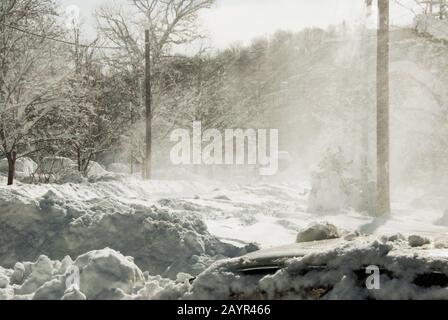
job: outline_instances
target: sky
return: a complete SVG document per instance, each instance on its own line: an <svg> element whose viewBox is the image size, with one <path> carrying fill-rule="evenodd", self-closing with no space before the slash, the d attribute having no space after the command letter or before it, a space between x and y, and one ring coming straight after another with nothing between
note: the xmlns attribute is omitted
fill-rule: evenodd
<svg viewBox="0 0 448 320"><path fill-rule="evenodd" d="M254 37L269 35L279 29L295 31L299 31L306 27L326 27L332 24L338 24L342 22L353 23L360 20L365 14L364 0L217 0L217 2L211 9L203 10L200 15L200 27L209 38L207 45L217 48L224 48L235 43L248 44ZM95 22L92 15L96 7L106 2L115 1L119 3L127 4L128 0L58 0L63 9L71 5L78 6L87 31L93 35ZM392 5L391 16L392 23L401 25L411 23L413 16L412 12L396 4L395 1L399 1L406 6L412 6L415 0L391 0Z"/></svg>

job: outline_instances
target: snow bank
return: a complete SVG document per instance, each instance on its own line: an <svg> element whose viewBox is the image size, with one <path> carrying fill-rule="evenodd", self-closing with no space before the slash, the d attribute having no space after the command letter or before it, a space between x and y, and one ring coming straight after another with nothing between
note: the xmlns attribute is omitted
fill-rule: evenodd
<svg viewBox="0 0 448 320"><path fill-rule="evenodd" d="M196 275L218 259L237 256L246 252L246 248L240 248L224 243L209 233L206 226L194 211L189 211L188 206L183 210L173 210L156 201L145 200L145 196L150 197L152 192L159 193L164 190L151 189L135 190L144 185L133 185L133 191L126 187L125 181L121 184L107 182L89 185L34 186L7 188L0 188L0 265L12 268L17 261L33 261L43 254L53 259L61 259L68 255L75 257L87 252L109 247L135 258L136 265L154 275L161 275L174 279L180 271ZM182 190L182 183L168 188L174 196L174 189ZM193 189L194 184L190 184L188 188ZM134 198L139 194L139 200Z"/></svg>
<svg viewBox="0 0 448 320"><path fill-rule="evenodd" d="M233 298L248 299L429 299L448 299L448 293L447 288L430 284L425 276L434 270L439 275L448 275L448 252L447 248L435 249L431 246L424 248L413 248L399 237L395 237L395 241L389 241L394 237L389 237L382 240L371 238L358 238L354 241L343 241L340 246L307 255L301 258L288 259L284 261L284 268L272 274L266 275L250 275L235 271L236 266L250 266L252 262L244 258L239 258L218 262L198 277L184 297L188 299L229 299ZM377 265L380 269L380 290L367 290L366 280L369 275L365 270L366 266ZM324 266L321 269L315 266Z"/></svg>

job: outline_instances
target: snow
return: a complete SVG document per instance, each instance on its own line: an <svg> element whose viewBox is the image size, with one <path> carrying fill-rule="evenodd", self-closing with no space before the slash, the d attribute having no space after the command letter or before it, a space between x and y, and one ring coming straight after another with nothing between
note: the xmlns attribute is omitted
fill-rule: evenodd
<svg viewBox="0 0 448 320"><path fill-rule="evenodd" d="M119 289L128 295L136 288L143 287L144 281L143 273L134 263L132 258L127 258L116 252L110 249L92 251L78 257L73 264L79 268L80 278L80 291L85 294L88 299L95 299L100 295L113 289Z"/></svg>
<svg viewBox="0 0 448 320"><path fill-rule="evenodd" d="M74 161L68 158L62 157L58 157L54 156L56 157L45 157L42 162L42 170L44 173L51 174L58 173L69 170L73 169L77 166L76 165Z"/></svg>
<svg viewBox="0 0 448 320"><path fill-rule="evenodd" d="M17 159L16 164L16 176L19 178L23 178L28 177L33 174L36 170L37 169L37 165L32 159L26 157ZM0 173L4 174L6 175L8 171L8 163L6 159L1 159L0 162Z"/></svg>
<svg viewBox="0 0 448 320"><path fill-rule="evenodd" d="M309 262L319 259L330 263L337 253L345 256L343 263L352 263L355 269L365 262L352 252L357 251L378 258L378 252L389 246L410 254L431 250L431 258L444 259L448 243L444 237L448 232L448 227L437 224L442 212L433 208L434 193L431 197L416 193L408 198L394 195L393 211L390 217L378 219L350 210L319 214L308 212L308 183L233 185L228 186L207 181L144 181L122 177L118 180L94 182L38 185L18 184L12 187L0 186L0 267L0 299L162 299L219 298L243 290L242 294L252 296L260 285L270 294L275 295L285 285L293 286L300 292L294 297L304 297L309 293L301 290L305 284L323 281L335 287L329 297L348 297L353 294L362 299L373 293L367 293L356 287L352 279L347 279L346 293L335 279L347 271L340 265L335 272L298 281L284 274L269 276L262 281L246 278L225 270L242 256L260 247L266 249L304 241L341 237L349 245L344 249L333 249L332 255L312 255ZM80 288L67 288L67 271L72 265L80 269ZM408 291L396 294L400 297L419 297L425 295L408 283L401 284ZM376 241L356 241L361 233L372 234ZM417 210L415 204L415 197L431 200L422 202ZM393 296L391 289L379 298ZM291 268L300 263L293 259L290 264ZM192 286L188 280L198 275ZM427 296L441 296L434 291ZM399 259L407 267L404 258Z"/></svg>
<svg viewBox="0 0 448 320"><path fill-rule="evenodd" d="M110 247L134 258L138 266L153 274L173 278L180 272L198 274L215 261L220 258L237 256L246 252L246 248L239 248L221 241L209 233L205 224L188 206L182 206L181 201L175 209L154 197L146 199L142 194L138 200L128 196L133 190L124 191L125 185L117 183L105 183L78 185L72 184L59 188L54 185L24 186L13 188L0 188L0 198L3 204L0 208L0 265L12 267L17 261L34 260L44 253L53 259L61 259L67 255L74 257L93 250ZM183 190L182 184L177 184L171 188L166 184L166 189L174 193L174 189ZM133 191L138 191L150 197L151 191L135 189L135 185ZM159 194L164 190L151 189ZM194 184L189 184L190 191L194 189ZM154 182L151 185L163 186Z"/></svg>
<svg viewBox="0 0 448 320"><path fill-rule="evenodd" d="M343 241L337 246L327 245L327 249L316 251L303 256L286 260L284 268L270 275L244 275L232 271L237 266L251 265L250 258L239 258L218 262L198 277L184 297L191 299L228 299L237 297L244 299L313 299L317 298L330 299L448 299L448 291L444 288L436 286L427 288L413 283L419 275L436 270L446 274L448 270L448 249L418 249L412 248L404 241L398 239L394 241L385 241L371 237L359 237L353 241ZM393 274L384 272L380 277L380 290L369 290L363 282L358 279L357 272L370 265L377 265ZM326 266L323 270L313 268L313 266Z"/></svg>
<svg viewBox="0 0 448 320"><path fill-rule="evenodd" d="M145 279L143 274L130 258L110 249L92 251L80 256L74 261L67 257L62 261L52 261L46 256L40 256L36 262L21 263L23 278L19 281L15 278L12 270L6 270L12 281L9 285L9 278L5 278L7 285L0 289L0 298L8 299L43 300L74 300L97 299L120 292L125 296L135 293L145 286ZM79 271L79 287L69 287L67 280L70 274L66 271L71 267L77 267Z"/></svg>
<svg viewBox="0 0 448 320"><path fill-rule="evenodd" d="M90 161L87 173L90 176L97 175L101 175L106 173L107 171L98 163L94 161Z"/></svg>
<svg viewBox="0 0 448 320"><path fill-rule="evenodd" d="M441 20L433 16L421 14L422 15L417 15L414 21L414 26L418 33L428 34L435 38L435 39L444 40L448 41L448 20Z"/></svg>

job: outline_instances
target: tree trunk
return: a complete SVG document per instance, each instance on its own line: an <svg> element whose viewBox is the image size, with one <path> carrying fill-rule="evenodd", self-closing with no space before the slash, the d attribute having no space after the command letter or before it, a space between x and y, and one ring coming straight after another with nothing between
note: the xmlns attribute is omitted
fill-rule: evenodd
<svg viewBox="0 0 448 320"><path fill-rule="evenodd" d="M77 148L77 161L78 171L81 172L82 172L81 152L79 148Z"/></svg>
<svg viewBox="0 0 448 320"><path fill-rule="evenodd" d="M379 216L390 213L389 156L389 0L378 0L379 16L379 25L377 39L378 42L377 47L377 215Z"/></svg>
<svg viewBox="0 0 448 320"><path fill-rule="evenodd" d="M7 154L8 168L8 180L7 184L8 186L13 185L15 176L16 155L16 152L12 152L12 153Z"/></svg>

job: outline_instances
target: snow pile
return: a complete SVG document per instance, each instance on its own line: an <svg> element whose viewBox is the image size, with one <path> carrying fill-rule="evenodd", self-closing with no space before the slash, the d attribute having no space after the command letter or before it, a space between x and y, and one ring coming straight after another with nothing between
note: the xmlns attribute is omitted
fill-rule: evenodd
<svg viewBox="0 0 448 320"><path fill-rule="evenodd" d="M312 188L308 198L308 211L316 213L338 213L344 210L353 209L359 212L365 211L372 212L372 205L375 193L374 185L370 183L363 183L358 179L353 178L350 173L352 170L353 164L345 158L344 153L340 147L335 151L327 150L323 158L319 164L318 170L313 173L311 183Z"/></svg>
<svg viewBox="0 0 448 320"><path fill-rule="evenodd" d="M74 261L68 256L61 261L52 261L46 256L42 255L34 262L16 263L13 269L0 269L0 300L61 300L110 299L117 300L138 298L139 296L150 297L150 293L155 297L162 294L163 290L160 285L166 286L173 290L175 283L166 279L145 277L141 270L134 264L133 259L111 249L106 249L89 252L80 256ZM158 280L159 288L155 290L155 280Z"/></svg>
<svg viewBox="0 0 448 320"><path fill-rule="evenodd" d="M300 243L301 242L306 242L323 240L339 238L341 235L337 227L331 224L326 222L320 223L314 223L302 230L298 233L296 242Z"/></svg>
<svg viewBox="0 0 448 320"><path fill-rule="evenodd" d="M175 279L179 272L185 272L196 275L218 259L238 256L257 247L240 248L224 243L209 233L205 224L192 210L175 211L158 203L123 199L123 191L120 197L108 197L108 193L103 193L101 198L84 195L89 189L73 185L61 189L65 193L50 189L43 196L36 197L20 192L20 188L0 188L0 200L3 204L0 208L0 266L12 267L16 261L33 261L43 254L53 259L63 259L66 255L77 256L90 251L109 247L135 258L136 265L152 274ZM111 187L111 183L102 185Z"/></svg>
<svg viewBox="0 0 448 320"><path fill-rule="evenodd" d="M417 16L414 20L414 26L419 34L428 34L436 39L448 41L448 20L442 20L430 15L421 14Z"/></svg>
<svg viewBox="0 0 448 320"><path fill-rule="evenodd" d="M448 276L436 283L432 283L429 276L433 271L438 279L448 274L448 252L446 248L434 249L432 244L422 248L413 248L399 237L395 237L395 241L366 238L359 238L354 241L342 241L341 245L318 252L309 254L301 258L287 259L283 262L285 267L275 273L267 275L245 274L237 271L237 267L250 266L252 262L244 257L218 262L198 277L184 297L188 299L229 299L233 298L248 299L432 299L448 299L447 283ZM366 266L378 266L380 270L380 288L376 290L367 288L367 279L371 273L366 272Z"/></svg>
<svg viewBox="0 0 448 320"><path fill-rule="evenodd" d="M189 282L192 277L188 274L181 273L176 280L165 279L160 276L151 276L146 272L142 272L134 262L132 257L126 257L119 252L106 248L105 249L92 251L79 256L73 261L68 255L61 261L53 261L43 254L34 262L16 263L12 269L5 269L0 267L0 300L129 300L180 299L190 290L191 286Z"/></svg>

